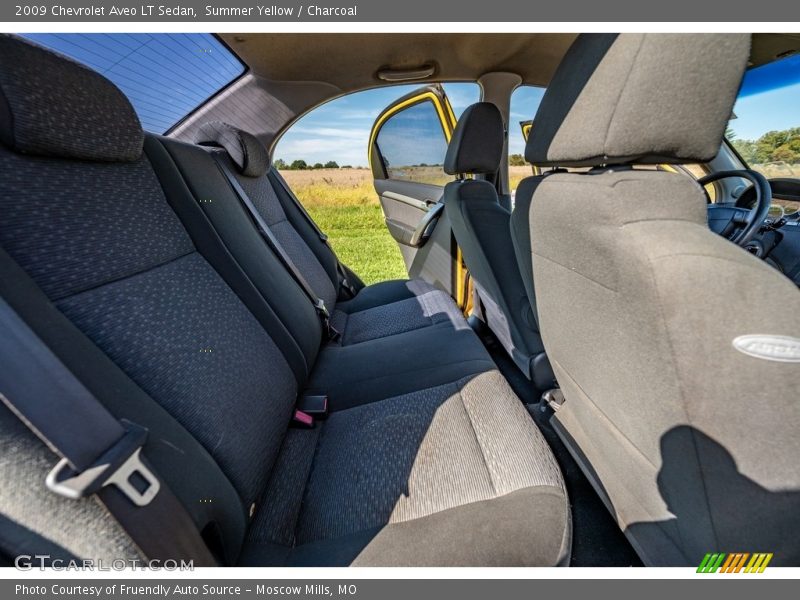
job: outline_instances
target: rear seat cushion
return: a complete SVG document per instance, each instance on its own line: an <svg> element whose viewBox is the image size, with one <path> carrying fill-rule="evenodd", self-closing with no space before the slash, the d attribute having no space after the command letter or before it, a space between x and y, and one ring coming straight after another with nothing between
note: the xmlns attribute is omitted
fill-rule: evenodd
<svg viewBox="0 0 800 600"><path fill-rule="evenodd" d="M344 346L394 335L440 323L448 323L457 330L468 328L466 321L451 298L447 294L419 279L385 282L366 287L352 300L338 303L330 321L336 330L343 333L337 343Z"/></svg>
<svg viewBox="0 0 800 600"><path fill-rule="evenodd" d="M486 349L471 329L467 327L455 331L449 321L437 325L347 346L329 345L324 347L304 391L309 394L328 395L330 410L335 411L454 381L468 375L473 375L496 368Z"/></svg>
<svg viewBox="0 0 800 600"><path fill-rule="evenodd" d="M303 502L277 514L268 510L258 514L250 532L250 547L245 550L244 561L256 560L261 551L276 552L272 544L294 547L284 558L291 563L311 551L323 565L325 541L347 540L345 557L335 553L331 558L366 565L384 564L403 565L501 564L506 565L556 564L566 553L569 512L560 472L544 439L501 375L495 371L332 414L318 432L310 431L288 437L264 505L282 504L283 489L294 488ZM298 477L297 470L307 473L307 481Z"/></svg>

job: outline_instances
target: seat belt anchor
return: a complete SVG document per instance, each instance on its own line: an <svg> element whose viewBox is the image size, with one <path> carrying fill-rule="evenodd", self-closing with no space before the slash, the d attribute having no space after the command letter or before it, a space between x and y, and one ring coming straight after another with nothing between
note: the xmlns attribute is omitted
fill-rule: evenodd
<svg viewBox="0 0 800 600"><path fill-rule="evenodd" d="M127 431L111 448L107 450L90 466L82 471L75 471L66 458L62 458L48 474L45 480L47 488L60 495L70 499L77 499L89 496L99 491L103 487L114 484L135 506L146 506L157 496L161 485L158 479L142 461L141 451L148 434L147 429L125 420L120 420ZM146 485L145 489L140 489L131 482L133 475L138 475Z"/></svg>
<svg viewBox="0 0 800 600"><path fill-rule="evenodd" d="M320 297L315 304L315 309L326 319L330 319L330 314L323 300Z"/></svg>
<svg viewBox="0 0 800 600"><path fill-rule="evenodd" d="M331 321L330 314L323 300L320 298L315 303L315 307L320 317L326 333L329 340L334 341L338 340L342 334L331 325Z"/></svg>

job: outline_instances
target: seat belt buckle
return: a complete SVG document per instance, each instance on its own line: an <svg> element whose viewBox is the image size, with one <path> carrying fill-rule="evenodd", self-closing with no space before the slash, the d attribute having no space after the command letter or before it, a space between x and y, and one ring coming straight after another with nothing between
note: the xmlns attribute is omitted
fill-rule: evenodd
<svg viewBox="0 0 800 600"><path fill-rule="evenodd" d="M303 395L298 401L296 406L298 410L318 420L322 420L326 418L328 413L328 395Z"/></svg>
<svg viewBox="0 0 800 600"><path fill-rule="evenodd" d="M330 314L323 300L320 297L315 304L315 308L319 313L323 317L326 319L330 319Z"/></svg>
<svg viewBox="0 0 800 600"><path fill-rule="evenodd" d="M341 336L340 332L332 326L330 314L323 300L322 299L318 299L314 306L319 315L325 330L328 340L333 341L339 340Z"/></svg>
<svg viewBox="0 0 800 600"><path fill-rule="evenodd" d="M341 283L341 284L350 296L352 298L356 296L357 292L355 288L349 281L346 277L343 277Z"/></svg>
<svg viewBox="0 0 800 600"><path fill-rule="evenodd" d="M292 418L291 424L293 427L307 429L313 429L315 425L315 421L313 416L304 412L304 411L295 408Z"/></svg>
<svg viewBox="0 0 800 600"><path fill-rule="evenodd" d="M71 467L68 459L62 458L48 474L45 480L47 488L60 495L70 499L84 498L96 493L105 486L114 485L136 506L147 506L159 492L160 484L158 479L142 461L141 451L147 437L147 429L125 420L121 420L126 432L111 448L107 450L90 466L82 471L77 471ZM134 476L137 476L138 484L134 484Z"/></svg>

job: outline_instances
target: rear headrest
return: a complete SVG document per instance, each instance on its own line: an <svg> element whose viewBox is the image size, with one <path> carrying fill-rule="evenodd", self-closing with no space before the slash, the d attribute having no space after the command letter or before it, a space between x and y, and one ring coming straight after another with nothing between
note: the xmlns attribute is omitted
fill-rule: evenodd
<svg viewBox="0 0 800 600"><path fill-rule="evenodd" d="M127 98L115 85L98 73L70 59L15 36L0 35L0 141L9 148L19 153L96 161L133 161L141 157L144 137L139 119Z"/></svg>
<svg viewBox="0 0 800 600"><path fill-rule="evenodd" d="M502 157L504 138L504 127L501 114L496 105L486 102L479 102L468 107L459 119L448 147L444 163L444 171L452 175L464 173L495 173L499 168Z"/></svg>
<svg viewBox="0 0 800 600"><path fill-rule="evenodd" d="M242 174L249 177L258 177L264 175L270 167L269 155L264 145L253 135L220 121L212 121L201 126L196 136L195 140L197 144L219 146L225 149L232 160Z"/></svg>
<svg viewBox="0 0 800 600"><path fill-rule="evenodd" d="M628 163L684 163L709 161L718 153L749 56L750 36L746 34L582 34L571 46L557 70L540 104L526 148L525 157L531 163L542 166L587 166Z"/></svg>

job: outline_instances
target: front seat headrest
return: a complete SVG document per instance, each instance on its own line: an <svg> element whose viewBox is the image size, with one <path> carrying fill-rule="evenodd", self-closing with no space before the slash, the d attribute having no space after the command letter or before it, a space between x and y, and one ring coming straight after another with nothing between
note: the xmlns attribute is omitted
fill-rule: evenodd
<svg viewBox="0 0 800 600"><path fill-rule="evenodd" d="M265 146L252 134L220 121L211 121L201 126L195 137L196 143L203 145L212 145L224 148L234 163L242 174L249 177L259 177L265 174L270 168L270 158Z"/></svg>
<svg viewBox="0 0 800 600"><path fill-rule="evenodd" d="M497 172L501 163L505 133L502 116L496 105L486 102L479 102L468 107L460 117L448 146L444 164L444 172L453 175L467 173L475 173L484 174Z"/></svg>
<svg viewBox="0 0 800 600"><path fill-rule="evenodd" d="M5 34L0 36L0 142L13 151L30 155L101 161L136 161L142 154L144 136L139 119L128 99L113 83L97 72L68 58L19 37Z"/></svg>
<svg viewBox="0 0 800 600"><path fill-rule="evenodd" d="M718 153L749 57L750 34L649 34L584 34L579 36L566 54L551 81L539 107L525 152L527 161L540 166L594 166L604 164L638 163L642 164L707 162Z"/></svg>

